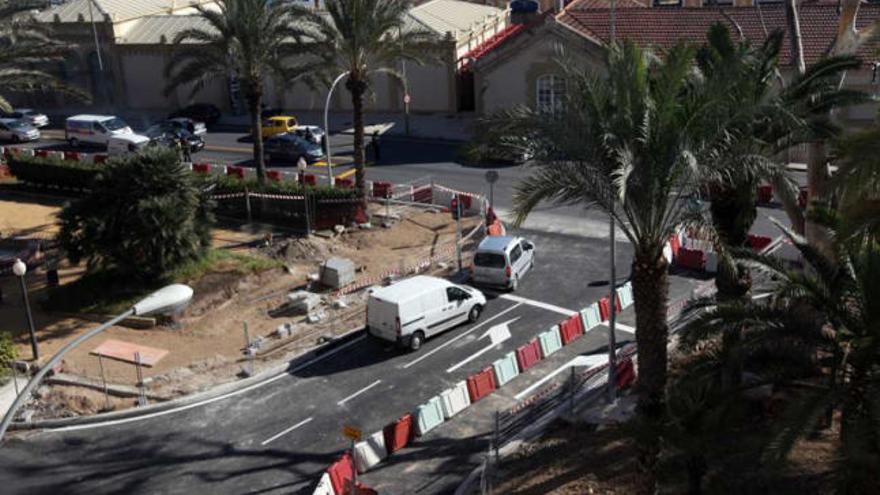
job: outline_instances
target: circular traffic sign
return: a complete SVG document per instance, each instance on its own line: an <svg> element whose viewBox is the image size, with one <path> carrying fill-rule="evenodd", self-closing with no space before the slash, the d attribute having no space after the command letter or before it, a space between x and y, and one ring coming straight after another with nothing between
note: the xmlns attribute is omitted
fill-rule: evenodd
<svg viewBox="0 0 880 495"><path fill-rule="evenodd" d="M486 172L485 176L485 180L490 184L491 184L497 181L499 177L500 177L498 172L494 170L490 170Z"/></svg>

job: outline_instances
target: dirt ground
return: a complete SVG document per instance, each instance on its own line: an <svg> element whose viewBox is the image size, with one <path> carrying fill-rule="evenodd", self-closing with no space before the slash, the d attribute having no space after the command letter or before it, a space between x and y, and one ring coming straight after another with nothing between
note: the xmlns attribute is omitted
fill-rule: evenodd
<svg viewBox="0 0 880 495"><path fill-rule="evenodd" d="M410 266L452 245L455 239L455 224L448 214L398 206L394 211L401 219L388 228L357 229L303 238L287 237L276 231L268 243L267 229L248 227L216 229L214 233L214 246L279 258L286 267L244 277L234 273L212 273L192 283L195 299L171 327L161 326L146 330L116 326L66 355L63 372L99 381L101 375L98 359L89 352L109 338L171 351L155 367L143 369L150 393L168 398L208 388L222 382L234 380L246 366L244 327L246 323L250 340L265 337L254 364L256 372L271 368L318 345L319 340L357 328L363 324L363 295L354 294L337 298L326 288L320 288L323 319L318 323L307 323L303 315L293 315L280 311L289 291L307 286L310 274L317 274L322 261L335 256L351 259L358 266L357 280L372 280L390 270ZM78 335L96 323L43 310L39 303L46 296L45 275L40 269L27 278L42 361ZM61 204L25 203L16 200L0 200L0 215L4 236L38 233L52 234L56 229L54 217ZM29 360L31 354L23 305L16 279L0 276L0 287L5 298L0 306L0 330L14 333L20 357ZM51 404L37 413L52 416L98 412L104 405L104 395L82 387L52 386ZM104 359L104 373L109 383L131 387L137 383L134 365ZM63 285L82 275L84 268L61 265L59 273ZM269 336L281 324L291 324L293 335L283 339ZM134 399L113 399L114 408L133 406ZM462 221L465 233L480 223L478 217ZM57 403L69 402L71 410L65 411ZM343 308L333 304L341 298Z"/></svg>

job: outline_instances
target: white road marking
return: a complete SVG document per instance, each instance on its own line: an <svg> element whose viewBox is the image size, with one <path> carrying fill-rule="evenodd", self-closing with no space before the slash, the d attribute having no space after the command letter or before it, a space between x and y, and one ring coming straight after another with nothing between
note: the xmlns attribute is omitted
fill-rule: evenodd
<svg viewBox="0 0 880 495"><path fill-rule="evenodd" d="M590 355L586 356L578 356L555 370L516 395L515 400L520 400L559 374L571 367L583 367L585 366L590 368L607 363L608 359L608 355Z"/></svg>
<svg viewBox="0 0 880 495"><path fill-rule="evenodd" d="M418 363L462 338L470 334L485 325L522 305L522 302L509 308L490 318L479 323L467 331L460 334L430 351L426 352L416 359L399 367L402 369L406 369Z"/></svg>
<svg viewBox="0 0 880 495"><path fill-rule="evenodd" d="M529 305L565 315L570 316L577 313L576 311L564 308L543 302L525 298L511 294L503 294L498 297L504 299Z"/></svg>
<svg viewBox="0 0 880 495"><path fill-rule="evenodd" d="M176 408L124 419L105 421L105 422L48 429L52 431L71 431L118 425L130 423L162 416L191 409L239 395L256 389L283 378L290 377L290 374L312 365L337 353L365 339L367 335L362 335L343 345L296 367L290 370L286 370L279 374L266 380L232 392L208 399Z"/></svg>
<svg viewBox="0 0 880 495"><path fill-rule="evenodd" d="M635 334L636 330L634 327L617 322L615 322L615 331L621 331L633 334ZM609 324L606 322L604 322L599 324L605 327L609 327Z"/></svg>
<svg viewBox="0 0 880 495"><path fill-rule="evenodd" d="M296 424L291 427L284 430L266 440L260 443L264 446L286 434L291 432L296 429L312 421L314 418L310 417L304 420L303 420Z"/></svg>
<svg viewBox="0 0 880 495"><path fill-rule="evenodd" d="M381 383L381 380L376 380L376 381L345 398L337 402L337 405L342 406L348 401L364 393L370 389Z"/></svg>
<svg viewBox="0 0 880 495"><path fill-rule="evenodd" d="M519 316L498 325L493 326L480 337L479 340L489 337L491 343L479 351L473 354L464 360L451 367L446 370L447 373L451 373L485 353L493 349L499 344L511 338L510 331L508 325L518 320Z"/></svg>

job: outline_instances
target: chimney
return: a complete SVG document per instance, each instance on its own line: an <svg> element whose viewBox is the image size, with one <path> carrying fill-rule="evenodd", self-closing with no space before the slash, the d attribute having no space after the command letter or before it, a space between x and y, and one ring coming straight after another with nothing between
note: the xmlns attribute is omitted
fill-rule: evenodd
<svg viewBox="0 0 880 495"><path fill-rule="evenodd" d="M540 6L537 0L515 0L510 3L510 20L512 24L528 24L537 19ZM558 2L562 2L564 0L555 0Z"/></svg>

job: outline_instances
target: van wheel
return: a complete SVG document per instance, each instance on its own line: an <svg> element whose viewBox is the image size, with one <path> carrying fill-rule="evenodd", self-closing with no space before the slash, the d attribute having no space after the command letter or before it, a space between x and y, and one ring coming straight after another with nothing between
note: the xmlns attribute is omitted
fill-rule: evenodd
<svg viewBox="0 0 880 495"><path fill-rule="evenodd" d="M469 313L468 317L469 323L473 323L477 321L480 315L482 310L482 306L478 304L473 306Z"/></svg>
<svg viewBox="0 0 880 495"><path fill-rule="evenodd" d="M74 148L78 148L79 147L79 143L78 139L74 138L70 138L68 142L70 146Z"/></svg>
<svg viewBox="0 0 880 495"><path fill-rule="evenodd" d="M412 351L416 351L420 349L424 340L424 334L420 331L416 331L418 332L413 333L410 339L410 348Z"/></svg>

